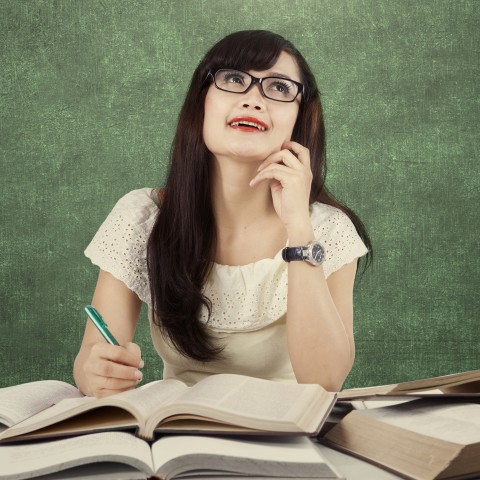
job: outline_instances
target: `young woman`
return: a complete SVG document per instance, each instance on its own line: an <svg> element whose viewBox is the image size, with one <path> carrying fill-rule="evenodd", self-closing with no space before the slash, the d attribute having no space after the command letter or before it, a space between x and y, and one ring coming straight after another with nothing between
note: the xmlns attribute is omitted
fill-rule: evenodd
<svg viewBox="0 0 480 480"><path fill-rule="evenodd" d="M84 252L100 270L92 304L101 312L121 346L108 345L88 322L73 372L78 386L87 395L104 396L135 387L142 377L141 349L132 342L142 302L148 303L153 344L164 362L164 378L176 377L190 384L214 373L236 373L281 381L320 384L328 390L339 390L354 362L353 313L353 288L358 259L366 254L370 245L364 227L352 211L336 202L325 189L325 137L322 111L315 79L302 55L284 38L268 31L243 31L231 34L212 47L195 71L180 115L171 155L171 165L165 190L147 188L133 191L121 198Z"/></svg>

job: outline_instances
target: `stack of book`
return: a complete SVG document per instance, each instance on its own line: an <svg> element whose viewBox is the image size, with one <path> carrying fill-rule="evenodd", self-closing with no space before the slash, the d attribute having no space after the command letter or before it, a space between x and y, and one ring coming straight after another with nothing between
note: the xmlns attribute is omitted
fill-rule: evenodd
<svg viewBox="0 0 480 480"><path fill-rule="evenodd" d="M5 428L0 434L0 479L18 480L44 475L48 478L143 479L152 477L164 479L184 478L231 478L240 476L252 478L318 478L333 479L342 478L338 472L321 454L314 441L335 403L336 394L327 392L318 385L285 384L249 377L225 374L210 376L190 388L174 379L156 381L133 390L102 399L86 397L68 383L46 380L0 389L0 420Z"/></svg>
<svg viewBox="0 0 480 480"><path fill-rule="evenodd" d="M160 380L121 394L101 399L83 396L75 387L63 382L47 380L0 389L0 480L18 480L37 477L53 479L97 479L110 480L158 478L162 479L229 478L295 479L312 478L361 480L373 478L352 472L350 459L358 463L359 472L369 462L400 477L419 480L480 478L480 370L390 385L347 390L337 393L327 392L318 385L286 384L237 375L213 375L190 387L176 380ZM332 465L329 447L348 454L350 469L348 476L342 476L342 465Z"/></svg>
<svg viewBox="0 0 480 480"><path fill-rule="evenodd" d="M338 405L344 405L344 416L326 428L322 437L322 443L375 464L406 478L420 480L467 478L480 480L480 370L407 382L398 384L346 390L338 394Z"/></svg>

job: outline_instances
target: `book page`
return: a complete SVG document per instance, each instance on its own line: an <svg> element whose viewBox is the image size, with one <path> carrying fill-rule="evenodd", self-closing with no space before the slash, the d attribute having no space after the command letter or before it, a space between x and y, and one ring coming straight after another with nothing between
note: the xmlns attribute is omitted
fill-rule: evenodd
<svg viewBox="0 0 480 480"><path fill-rule="evenodd" d="M414 432L438 439L463 445L480 442L480 404L445 402L440 403L427 400L417 400L389 407L364 410L360 413L392 425Z"/></svg>
<svg viewBox="0 0 480 480"><path fill-rule="evenodd" d="M348 389L339 392L338 397L339 399L357 398L376 395L391 394L402 394L411 393L419 391L423 392L436 389L436 392L473 393L480 393L480 370L474 370L463 372L403 382L396 384L383 385Z"/></svg>
<svg viewBox="0 0 480 480"><path fill-rule="evenodd" d="M229 438L192 436L165 436L152 445L152 453L154 469L163 475L176 473L208 468L202 473L223 472L235 472L243 474L267 475L276 476L281 472L286 476L292 476L298 478L314 473L316 478L326 477L331 478L337 478L337 474L326 460L312 441L305 437L274 437L264 436L253 439L247 438Z"/></svg>
<svg viewBox="0 0 480 480"><path fill-rule="evenodd" d="M78 398L67 398L52 406L43 410L6 430L0 433L0 440L27 433L59 422L101 407L120 406L131 415L131 420L122 412L118 412L119 421L126 425L142 425L142 418L147 418L149 413L164 401L169 400L178 395L187 388L183 383L175 380L165 381L161 380L143 386L136 389L100 399L93 397L82 396ZM87 430L94 426L101 426L103 422L93 419L94 424L84 417L84 423Z"/></svg>
<svg viewBox="0 0 480 480"><path fill-rule="evenodd" d="M189 388L179 380L169 379L152 382L134 389L119 394L115 396L118 400L135 406L136 412L144 419L148 418L162 405L172 402Z"/></svg>
<svg viewBox="0 0 480 480"><path fill-rule="evenodd" d="M354 400L348 401L355 410L363 410L367 409L380 408L384 407L397 405L414 400L416 398L405 398L405 396L399 397L401 396L394 397L375 397L372 399L358 400Z"/></svg>
<svg viewBox="0 0 480 480"><path fill-rule="evenodd" d="M7 426L11 426L60 401L66 398L79 398L83 396L77 388L64 382L53 380L43 380L34 382L26 383L0 389L0 422Z"/></svg>
<svg viewBox="0 0 480 480"><path fill-rule="evenodd" d="M251 417L262 418L270 418L278 420L296 418L303 412L302 406L313 398L318 389L316 385L304 385L273 382L251 377L245 377L238 375L216 375L208 378L191 388L184 394L178 398L178 402L184 404L199 404L210 405L236 413L242 413Z"/></svg>
<svg viewBox="0 0 480 480"><path fill-rule="evenodd" d="M281 383L245 376L229 374L221 374L208 377L191 387L176 399L174 405L164 411L169 414L184 413L193 413L214 418L225 421L233 421L237 418L256 420L256 422L242 423L246 426L253 428L265 429L280 425L293 424L300 420L312 403L312 399L318 399L323 389L317 385L305 385ZM219 415L220 411L228 415Z"/></svg>
<svg viewBox="0 0 480 480"><path fill-rule="evenodd" d="M65 470L39 477L34 477L42 480L145 480L148 478L146 474L128 465L118 463L106 462L100 462L98 463L88 464L75 467ZM215 480L222 480L216 477ZM207 480L204 478L198 480ZM224 480L233 480L230 478ZM267 480L263 478L258 480Z"/></svg>
<svg viewBox="0 0 480 480"><path fill-rule="evenodd" d="M458 386L461 392L461 385L467 384L465 388L469 389L468 384L476 383L480 380L480 370L473 370L464 372L463 372L416 380L404 382L397 385L394 390L405 392L419 390L424 390L438 388L443 390L444 388Z"/></svg>
<svg viewBox="0 0 480 480"><path fill-rule="evenodd" d="M50 406L39 412L14 425L0 434L0 440L27 433L32 431L52 424L70 417L71 416L85 411L86 406L90 405L97 399L90 397L83 397L77 398L67 398L54 405Z"/></svg>
<svg viewBox="0 0 480 480"><path fill-rule="evenodd" d="M397 386L392 384L392 385L373 386L367 387L361 387L343 390L338 393L338 399L352 399L372 396L379 395L387 395Z"/></svg>
<svg viewBox="0 0 480 480"><path fill-rule="evenodd" d="M150 447L147 443L127 433L115 432L106 432L52 441L15 445L5 445L0 448L0 465L2 465L2 475L7 476L35 473L35 476L56 472L60 470L95 462L120 462L134 467L149 474L153 473Z"/></svg>

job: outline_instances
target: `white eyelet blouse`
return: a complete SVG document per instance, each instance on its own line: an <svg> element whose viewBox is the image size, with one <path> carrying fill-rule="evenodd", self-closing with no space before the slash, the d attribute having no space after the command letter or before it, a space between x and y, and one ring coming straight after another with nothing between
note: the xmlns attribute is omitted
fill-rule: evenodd
<svg viewBox="0 0 480 480"><path fill-rule="evenodd" d="M177 378L190 385L211 374L218 373L234 373L281 381L292 382L296 381L287 350L285 322L287 306L287 266L279 251L274 258L266 258L250 264L238 266L214 265L204 287L204 293L210 298L213 308L209 322L206 310L202 311L201 321L207 323L212 334L224 347L222 360L203 363L185 357L178 353L162 335L152 321L151 308L149 308L150 327L153 343L164 364L163 378ZM151 307L146 258L146 245L158 211L156 189L142 188L128 193L119 200L103 223L86 249L84 254L96 265L113 275L138 295L141 300ZM323 267L326 277L351 261L366 254L367 250L347 215L335 207L320 203L314 203L311 210L311 219L316 238L325 246L326 258Z"/></svg>

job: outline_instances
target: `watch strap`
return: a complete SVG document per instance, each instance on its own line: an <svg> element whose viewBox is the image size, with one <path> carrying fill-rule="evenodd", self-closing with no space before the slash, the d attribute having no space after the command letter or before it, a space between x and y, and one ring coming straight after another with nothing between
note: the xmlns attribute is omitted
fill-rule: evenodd
<svg viewBox="0 0 480 480"><path fill-rule="evenodd" d="M283 260L287 262L294 261L304 260L305 258L304 251L304 247L285 247L282 251L282 256Z"/></svg>

